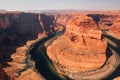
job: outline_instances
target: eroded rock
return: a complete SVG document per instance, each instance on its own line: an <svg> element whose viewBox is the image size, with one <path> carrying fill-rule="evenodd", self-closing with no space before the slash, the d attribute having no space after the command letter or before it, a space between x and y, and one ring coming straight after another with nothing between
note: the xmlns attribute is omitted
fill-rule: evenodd
<svg viewBox="0 0 120 80"><path fill-rule="evenodd" d="M26 55L26 51L31 44L37 41L34 39L40 38L45 35L57 31L57 27L53 25L55 24L53 23L58 23L66 26L66 31L64 35L58 38L49 46L47 50L49 58L55 63L55 65L59 66L60 70L64 73L64 72L69 73L83 72L88 71L95 70L99 68L103 65L106 60L106 52L107 44L106 40L102 37L102 33L100 29L110 29L109 33L115 33L115 35L119 36L120 31L119 26L119 18L117 14L109 14L109 12L105 14L104 13L89 13L89 15L83 13L71 14L55 14L51 15L45 14L23 13L19 12L12 12L10 13L6 12L4 13L0 13L0 63L3 67L0 67L0 80L5 80L9 79L7 75L9 75L12 79L20 79L18 80L27 79L43 79L32 69L27 69L20 74L22 75L19 75L19 78L17 78L19 71L23 70L24 69L26 65L25 60L27 56ZM30 76L27 75L29 74ZM34 78L31 77L36 77Z"/></svg>
<svg viewBox="0 0 120 80"><path fill-rule="evenodd" d="M69 73L68 77L71 74L79 72L84 72L98 69L99 68L104 65L104 64L106 60L106 55L107 41L102 37L102 33L101 30L97 30L99 29L95 22L89 17L85 15L81 15L83 16L77 16L72 18L68 23L66 27L67 27L66 33L62 36L58 38L48 47L47 52L47 53L49 57L60 70L63 73Z"/></svg>

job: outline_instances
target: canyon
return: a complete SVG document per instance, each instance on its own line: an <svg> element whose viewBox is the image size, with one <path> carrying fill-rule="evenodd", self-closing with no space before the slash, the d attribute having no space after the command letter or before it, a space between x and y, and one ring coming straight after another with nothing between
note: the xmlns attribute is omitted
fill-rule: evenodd
<svg viewBox="0 0 120 80"><path fill-rule="evenodd" d="M119 59L120 51L120 14L119 16L120 11L111 11L107 12L103 11L99 12L79 12L75 13L75 12L68 13L64 12L52 13L31 13L19 12L15 11L17 12L0 12L0 80L46 80L46 79L36 68L36 64L39 64L34 60L38 60L37 57L33 57L29 54L35 46L32 46L41 40L43 38L47 36L48 37L51 35L56 34L61 31L62 31L61 26L65 26L64 34L55 38L51 43L51 44L46 47L46 53L54 68L57 72L58 74L67 76L70 79L80 80L79 76L83 75L82 77L84 77L84 72L85 73L93 71L93 72L98 70L110 63L113 64L115 69L112 70L110 74L106 75L105 75L104 79L115 79L116 80L120 78L120 65L119 67L120 61L120 57ZM114 50L117 55L117 59L113 56L114 52ZM103 72L108 69L109 71L110 66L107 66ZM97 77L102 76L101 73L100 75L96 75ZM33 56L35 56L36 55L34 51ZM100 77L100 79L103 79L103 78Z"/></svg>

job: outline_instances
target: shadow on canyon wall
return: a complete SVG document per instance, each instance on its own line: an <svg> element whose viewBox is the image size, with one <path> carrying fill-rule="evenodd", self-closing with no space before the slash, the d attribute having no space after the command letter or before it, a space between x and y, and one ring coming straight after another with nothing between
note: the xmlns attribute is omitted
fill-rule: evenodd
<svg viewBox="0 0 120 80"><path fill-rule="evenodd" d="M108 28L112 26L114 22L117 18L119 16L115 15L111 15L99 14L90 14L86 15L90 17L93 18L93 19L100 29L104 28L103 29L106 27L108 27Z"/></svg>
<svg viewBox="0 0 120 80"><path fill-rule="evenodd" d="M25 45L28 40L33 40L38 38L38 34L42 34L44 30L47 33L49 33L53 31L55 31L54 28L54 23L55 21L54 16L50 15L40 14L40 15L41 17L39 21L38 16L39 14L27 13L6 13L4 14L0 14L0 65L1 63L2 67L4 67L11 66L7 64L7 62L11 62L12 61L11 56L14 52L15 53L17 48L21 46ZM40 24L40 20L41 20L43 25ZM41 28L43 27L44 29Z"/></svg>
<svg viewBox="0 0 120 80"><path fill-rule="evenodd" d="M113 37L109 35L104 35L103 33L103 37L104 36L110 40L113 41L114 44L115 42L116 46L114 46L109 43L108 42L108 46L116 51L119 56L120 56L120 40L115 38L116 37ZM107 78L104 80L113 80L115 78L120 76L120 64L117 69ZM105 55L108 57L112 56L108 53ZM110 51L108 50L107 50L108 52Z"/></svg>
<svg viewBox="0 0 120 80"><path fill-rule="evenodd" d="M96 14L92 15L94 14L89 14L86 16L92 17L96 24L98 25L100 21L100 18L104 15Z"/></svg>

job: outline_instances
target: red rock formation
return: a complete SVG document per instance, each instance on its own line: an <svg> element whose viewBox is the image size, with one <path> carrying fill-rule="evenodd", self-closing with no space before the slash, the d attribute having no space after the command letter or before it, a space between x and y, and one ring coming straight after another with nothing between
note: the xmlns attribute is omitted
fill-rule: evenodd
<svg viewBox="0 0 120 80"><path fill-rule="evenodd" d="M107 44L106 40L102 37L102 32L98 29L109 29L110 27L110 33L114 33L119 36L120 34L119 21L120 23L118 15L119 11L115 14L112 12L108 12L104 14L104 12L101 13L97 12L90 12L89 15L82 15L85 13L69 14L56 14L52 15L44 14L24 13L18 12L9 12L0 13L0 63L3 67L0 67L0 80L6 80L7 76L5 72L12 78L21 80L24 79L42 79L37 76L34 76L38 73L35 73L33 69L30 69L22 73L19 78L15 77L18 76L18 72L26 66L25 62L25 58L26 58L25 52L28 48L28 47L32 42L31 40L37 39L44 35L42 33L48 34L54 32L54 23L57 23L65 25L67 30L65 34L54 41L52 45L48 47L48 55L53 62L58 63L63 67L67 68L69 72L84 71L88 71L97 69L103 65L106 59L106 50ZM30 76L26 75L31 72ZM37 78L31 78L32 76ZM88 14L88 11L87 13L84 14Z"/></svg>
<svg viewBox="0 0 120 80"><path fill-rule="evenodd" d="M120 39L120 15L111 27L109 32L108 33Z"/></svg>
<svg viewBox="0 0 120 80"><path fill-rule="evenodd" d="M1 64L0 66L0 80L9 80L10 79L7 74L6 74L2 68Z"/></svg>
<svg viewBox="0 0 120 80"><path fill-rule="evenodd" d="M56 23L57 23L61 24L66 25L68 21L69 21L72 16L74 16L74 14L57 14L59 15L55 15Z"/></svg>
<svg viewBox="0 0 120 80"><path fill-rule="evenodd" d="M0 13L0 63L3 67L5 72L12 78L17 79L17 75L18 76L20 71L26 66L25 62L26 56L26 52L28 48L29 44L28 46L26 46L26 42L29 40L33 40L39 38L44 35L40 35L43 31L47 33L52 33L54 30L53 26L54 18L52 15L49 15L41 14L41 20L40 18L39 20L38 14L30 13L24 13L18 12L12 13L12 12L10 13ZM40 23L40 20L42 21L43 26ZM3 72L1 68L0 70ZM52 28L52 30L49 29ZM42 27L44 28L43 30ZM3 79L6 80L8 79ZM5 77L4 75L3 77ZM0 80L2 80L1 78Z"/></svg>
<svg viewBox="0 0 120 80"><path fill-rule="evenodd" d="M118 14L113 13L112 15L112 12L106 14L105 13L99 14L101 13L93 14L89 14L87 15L93 18L93 19L99 27L101 30L109 30L112 25L113 25L114 21L118 18Z"/></svg>
<svg viewBox="0 0 120 80"><path fill-rule="evenodd" d="M120 80L120 76L114 79L115 80Z"/></svg>
<svg viewBox="0 0 120 80"><path fill-rule="evenodd" d="M54 27L55 20L54 16L50 15L43 14L39 14L39 15L38 19L42 28L43 33L47 33L46 34L50 33L55 32Z"/></svg>
<svg viewBox="0 0 120 80"><path fill-rule="evenodd" d="M23 42L30 39L35 39L37 38L39 33L41 34L43 31L43 30L47 33L53 32L54 30L53 26L54 22L55 21L53 16L51 15L47 15L43 14L39 15L41 16L40 18L42 19L38 19L38 14L26 13L7 13L3 14L0 14L0 32L3 34L0 34L0 43L1 41L5 42L6 41L4 40L9 40L7 41L6 42L13 43L14 41ZM40 23L41 21L43 24L42 26ZM44 29L41 28L43 27Z"/></svg>
<svg viewBox="0 0 120 80"><path fill-rule="evenodd" d="M67 25L66 24L67 28L66 34L73 33L77 33L75 34L79 33L79 35L81 35L82 37L82 35L96 38L101 39L101 31L97 29L99 29L97 25L93 20L92 18L85 15L81 15L73 17L70 21L69 19L69 21Z"/></svg>
<svg viewBox="0 0 120 80"><path fill-rule="evenodd" d="M67 72L74 73L84 71L82 72L87 71L94 70L99 68L103 65L106 60L106 52L107 42L106 40L102 38L102 32L99 30L95 30L98 29L99 29L95 22L94 23L93 19L85 15L80 15L72 18L71 19L66 26L67 28L66 33L62 36L58 38L48 47L47 52L48 55L53 62L55 62L55 64L59 64L59 66L62 66L60 70L64 72L64 71Z"/></svg>

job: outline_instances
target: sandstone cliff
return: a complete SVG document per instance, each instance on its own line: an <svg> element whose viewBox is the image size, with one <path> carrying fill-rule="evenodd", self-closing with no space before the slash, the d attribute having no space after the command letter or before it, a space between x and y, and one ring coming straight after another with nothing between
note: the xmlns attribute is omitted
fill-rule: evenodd
<svg viewBox="0 0 120 80"><path fill-rule="evenodd" d="M2 68L1 64L0 66L0 80L9 80L10 79L7 74L6 74Z"/></svg>
<svg viewBox="0 0 120 80"><path fill-rule="evenodd" d="M9 75L11 79L17 79L17 77L19 74L19 72L20 70L25 68L26 64L25 65L26 56L26 52L28 48L28 46L26 46L27 41L33 40L39 38L44 35L49 33L49 34L54 32L55 31L53 27L54 21L55 23L54 16L50 15L43 14L25 13L18 12L15 12L11 13L0 13L0 63L2 66L1 72L3 72L3 68L7 74L8 75ZM33 75L37 74L38 73L34 73ZM3 75L1 74L0 74L1 76ZM3 76L4 78L4 73ZM6 80L8 79L3 79Z"/></svg>
<svg viewBox="0 0 120 80"><path fill-rule="evenodd" d="M99 27L101 30L109 30L111 26L112 26L119 16L118 14L113 14L115 13L111 14L110 13L106 14L102 13L103 14L89 14L87 15L93 18L93 19Z"/></svg>
<svg viewBox="0 0 120 80"><path fill-rule="evenodd" d="M64 35L58 38L48 47L47 52L48 55L52 61L56 63L54 64L59 64L59 66L63 66L59 69L64 72L66 72L65 71L70 73L79 72L83 71L83 72L87 71L94 70L102 66L106 60L106 55L107 41L103 38L102 37L102 33L98 26L91 17L84 15L75 15L77 16L73 16L68 22L66 26L66 31Z"/></svg>
<svg viewBox="0 0 120 80"><path fill-rule="evenodd" d="M53 23L58 23L66 26L66 30L65 34L54 41L52 45L48 47L47 51L49 52L47 53L51 60L59 65L61 65L61 69L64 71L73 72L79 71L83 71L83 72L97 69L103 65L106 60L106 55L107 41L103 38L101 29L102 30L109 30L110 33L115 33L115 35L119 36L120 34L119 21L120 23L118 14L114 14L105 13L107 14L101 13L88 13L82 14L84 13L70 14L63 14L65 13L59 14L38 14L32 13L12 12L7 12L3 13L0 13L0 62L1 66L0 67L0 80L15 79L17 80L28 79L42 80L42 78L32 69L31 68L25 71L20 75L18 74L21 70L25 68L26 64L25 62L26 58L26 51L31 43L36 39L47 34L50 34L58 30L54 27L58 27ZM65 70L63 69L65 66ZM67 64L70 63L72 64Z"/></svg>
<svg viewBox="0 0 120 80"><path fill-rule="evenodd" d="M110 29L108 33L112 35L113 36L114 36L119 39L120 39L120 15L114 22Z"/></svg>

